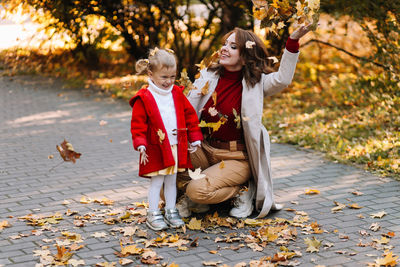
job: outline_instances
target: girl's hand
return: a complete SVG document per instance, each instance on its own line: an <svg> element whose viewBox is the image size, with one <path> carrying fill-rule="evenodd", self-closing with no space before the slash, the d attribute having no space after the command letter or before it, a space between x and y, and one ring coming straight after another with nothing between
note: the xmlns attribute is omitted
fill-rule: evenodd
<svg viewBox="0 0 400 267"><path fill-rule="evenodd" d="M147 164L149 160L148 159L148 155L146 153L146 149L145 147L141 147L139 148L140 156L140 164L146 165Z"/></svg>
<svg viewBox="0 0 400 267"><path fill-rule="evenodd" d="M312 29L312 23L308 23L310 24L300 26L300 27L295 30L290 36L291 39L298 40L306 34Z"/></svg>

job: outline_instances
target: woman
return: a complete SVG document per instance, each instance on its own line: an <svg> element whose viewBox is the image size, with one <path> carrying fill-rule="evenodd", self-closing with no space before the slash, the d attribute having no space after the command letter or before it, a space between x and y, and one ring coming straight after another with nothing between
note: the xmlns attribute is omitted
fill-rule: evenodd
<svg viewBox="0 0 400 267"><path fill-rule="evenodd" d="M277 72L269 72L266 47L260 38L252 32L236 28L225 36L223 45L219 52L219 63L201 71L200 76L193 84L197 88L189 93L188 98L196 111L200 120L210 128L203 128L204 140L201 148L191 154L192 163L196 168L200 167L204 177L190 181L186 188L186 195L180 201L177 206L181 216L188 217L192 211L202 212L207 210L207 204L216 204L230 199L234 199L234 206L229 213L233 217L242 218L251 215L253 211L253 201L255 197L255 207L258 212L258 219L266 216L271 209L276 210L281 209L282 205L276 204L273 197L270 160L270 144L268 132L262 124L263 104L263 98L281 91L291 83L294 73L298 57L299 39L310 31L310 24L299 28L292 33L289 38Z"/></svg>

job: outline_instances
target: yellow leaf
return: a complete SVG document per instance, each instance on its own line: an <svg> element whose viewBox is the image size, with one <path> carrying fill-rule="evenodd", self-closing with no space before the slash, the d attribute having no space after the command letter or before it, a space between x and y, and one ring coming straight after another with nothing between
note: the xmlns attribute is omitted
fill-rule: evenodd
<svg viewBox="0 0 400 267"><path fill-rule="evenodd" d="M320 244L321 246L321 241L317 240L314 236L313 239L305 238L304 241L308 246L306 250L306 251L311 253L316 252L320 251L319 250Z"/></svg>
<svg viewBox="0 0 400 267"><path fill-rule="evenodd" d="M125 259L120 259L119 262L119 264L123 266L126 265L133 263L134 261L130 259L124 258Z"/></svg>
<svg viewBox="0 0 400 267"><path fill-rule="evenodd" d="M163 133L163 132L160 128L157 132L158 137L159 135L159 140L161 144L165 138L165 133Z"/></svg>
<svg viewBox="0 0 400 267"><path fill-rule="evenodd" d="M202 220L197 220L196 218L192 217L190 221L187 225L188 228L192 230L201 230L201 226Z"/></svg>
<svg viewBox="0 0 400 267"><path fill-rule="evenodd" d="M255 226L260 226L264 225L264 222L261 220L247 218L247 219L244 220L244 223L248 225Z"/></svg>
<svg viewBox="0 0 400 267"><path fill-rule="evenodd" d="M379 258L374 261L377 263L380 267L380 265L387 266L396 266L398 257L399 256L393 257L393 252L388 252L384 258Z"/></svg>
<svg viewBox="0 0 400 267"><path fill-rule="evenodd" d="M188 169L189 177L194 180L205 178L206 176L205 174L201 174L201 168L197 168L197 169L194 170L196 171L190 171L192 170Z"/></svg>
<svg viewBox="0 0 400 267"><path fill-rule="evenodd" d="M82 196L80 200L80 203L84 204L88 204L92 202L92 200L91 199L84 196Z"/></svg>
<svg viewBox="0 0 400 267"><path fill-rule="evenodd" d="M337 207L332 208L331 211L332 213L336 213L337 212L342 211L342 209L346 207L346 205L335 201L334 202L336 206Z"/></svg>
<svg viewBox="0 0 400 267"><path fill-rule="evenodd" d="M0 230L1 232L4 228L9 227L11 226L7 220L3 220L5 221L1 221L0 224Z"/></svg>
<svg viewBox="0 0 400 267"><path fill-rule="evenodd" d="M353 204L348 204L348 207L354 209L359 209L363 208L356 203L351 203Z"/></svg>
<svg viewBox="0 0 400 267"><path fill-rule="evenodd" d="M252 2L255 8L263 8L268 7L268 2L265 0L252 0Z"/></svg>
<svg viewBox="0 0 400 267"><path fill-rule="evenodd" d="M204 95L208 94L209 90L209 82L208 80L201 90L202 95Z"/></svg>
<svg viewBox="0 0 400 267"><path fill-rule="evenodd" d="M222 160L219 165L220 170L221 169L225 168L225 164L223 160Z"/></svg>
<svg viewBox="0 0 400 267"><path fill-rule="evenodd" d="M116 266L116 262L100 262L102 263L98 263L97 262L96 267L114 267Z"/></svg>
<svg viewBox="0 0 400 267"><path fill-rule="evenodd" d="M213 105L215 106L217 102L217 93L215 90L212 94Z"/></svg>
<svg viewBox="0 0 400 267"><path fill-rule="evenodd" d="M320 191L316 189L306 189L305 192L306 195L319 194L320 194Z"/></svg>
<svg viewBox="0 0 400 267"><path fill-rule="evenodd" d="M121 254L125 256L126 255L138 255L142 253L143 251L143 249L138 247L135 245L129 245L124 247L122 244L123 243L120 243L121 249Z"/></svg>

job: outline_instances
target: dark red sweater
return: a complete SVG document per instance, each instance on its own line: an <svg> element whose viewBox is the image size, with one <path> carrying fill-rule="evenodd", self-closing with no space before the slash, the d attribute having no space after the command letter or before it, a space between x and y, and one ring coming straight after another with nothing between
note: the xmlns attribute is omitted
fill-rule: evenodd
<svg viewBox="0 0 400 267"><path fill-rule="evenodd" d="M212 98L207 102L201 114L201 120L208 122L218 122L223 115L227 120L218 130L213 132L211 128L202 128L203 132L213 138L223 141L244 140L243 131L241 124L239 126L235 120L236 116L232 113L234 108L240 118L242 91L242 80L243 78L242 71L231 72L225 69L223 73L220 77L215 90L217 97L216 106ZM286 48L289 52L296 53L298 52L299 46L298 40L294 40L289 38L286 44ZM209 111L210 107L214 108L219 114L212 116Z"/></svg>

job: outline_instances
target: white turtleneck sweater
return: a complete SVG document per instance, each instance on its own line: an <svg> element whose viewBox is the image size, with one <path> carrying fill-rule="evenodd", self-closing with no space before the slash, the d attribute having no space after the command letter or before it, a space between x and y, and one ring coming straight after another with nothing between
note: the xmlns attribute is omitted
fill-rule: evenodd
<svg viewBox="0 0 400 267"><path fill-rule="evenodd" d="M152 94L156 102L161 115L162 120L164 124L170 144L173 145L177 144L177 134L176 136L177 123L175 107L173 98L172 93L173 84L169 89L165 90L158 87L152 82L150 78L148 80L149 86L148 88ZM175 128L175 135L172 134Z"/></svg>

